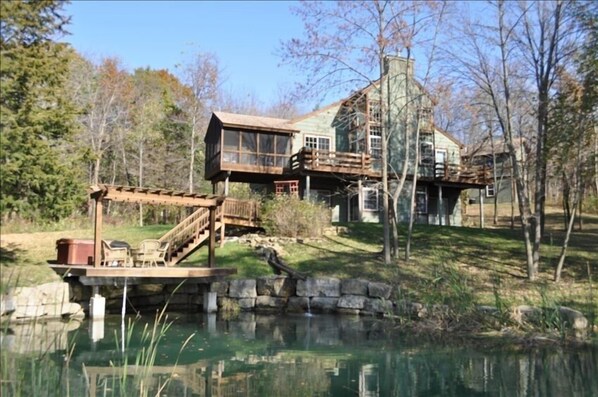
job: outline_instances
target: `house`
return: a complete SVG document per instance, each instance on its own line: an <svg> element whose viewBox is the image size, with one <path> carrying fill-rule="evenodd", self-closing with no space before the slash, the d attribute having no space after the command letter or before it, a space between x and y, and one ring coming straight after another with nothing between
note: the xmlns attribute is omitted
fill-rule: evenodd
<svg viewBox="0 0 598 397"><path fill-rule="evenodd" d="M491 138L487 137L480 142L464 147L462 151L462 159L463 163L476 167L486 167L491 174L488 183L481 191L478 189L468 189L467 194L469 203L479 203L481 195L486 202L496 201L498 203L507 203L516 202L517 198L515 183L513 178L511 162L508 149L504 139L500 138ZM529 149L524 138L514 138L513 145L515 149L517 160L521 166L527 161Z"/></svg>
<svg viewBox="0 0 598 397"><path fill-rule="evenodd" d="M465 189L484 187L486 181L479 167L462 167L460 152L462 145L456 138L436 127L432 119L434 102L419 83L409 76L413 76L413 61L398 57L387 57L385 65L387 78L383 88L388 90L388 111L383 113L378 81L338 102L291 120L217 112L213 112L205 137L206 148L205 177L211 181L215 192L227 194L229 181L263 185L268 191L277 193L286 192L299 195L304 199L324 201L331 209L333 221L379 222L381 217L381 155L382 123L387 121L389 138L388 149L390 192L394 189L402 172L406 154L413 160L415 151L419 149L420 159L418 166L416 198L417 221L421 223L449 225L461 225L460 193ZM407 163L407 179L398 203L398 217L401 222L408 219L409 198L416 164L412 160ZM414 142L414 132L419 120L420 142Z"/></svg>

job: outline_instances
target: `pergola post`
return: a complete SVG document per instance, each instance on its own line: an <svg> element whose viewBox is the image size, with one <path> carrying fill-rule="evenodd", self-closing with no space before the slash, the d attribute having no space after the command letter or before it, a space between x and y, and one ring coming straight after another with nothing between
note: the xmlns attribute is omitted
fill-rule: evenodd
<svg viewBox="0 0 598 397"><path fill-rule="evenodd" d="M94 267L100 267L101 261L102 235L103 209L102 199L102 195L98 195L93 199L95 200L94 221L95 221L94 228Z"/></svg>
<svg viewBox="0 0 598 397"><path fill-rule="evenodd" d="M215 267L215 252L216 234L215 230L216 216L216 207L210 205L209 210L209 250L208 263L208 267L212 268Z"/></svg>

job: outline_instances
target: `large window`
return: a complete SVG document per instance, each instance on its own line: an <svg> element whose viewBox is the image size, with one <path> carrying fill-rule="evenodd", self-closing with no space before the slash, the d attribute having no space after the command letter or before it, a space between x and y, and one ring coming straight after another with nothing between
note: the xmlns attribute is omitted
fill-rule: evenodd
<svg viewBox="0 0 598 397"><path fill-rule="evenodd" d="M374 188L364 188L363 191L364 203L363 207L365 211L378 211L379 207L379 198L378 189Z"/></svg>
<svg viewBox="0 0 598 397"><path fill-rule="evenodd" d="M286 166L290 152L290 136L270 133L260 133L245 131L223 130L223 162L227 163L242 164L258 166L269 166L282 167Z"/></svg>
<svg viewBox="0 0 598 397"><path fill-rule="evenodd" d="M420 136L420 165L433 165L434 161L434 152L433 135L429 134L422 133Z"/></svg>
<svg viewBox="0 0 598 397"><path fill-rule="evenodd" d="M328 137L312 136L306 135L305 138L305 147L324 151L330 151L330 138Z"/></svg>
<svg viewBox="0 0 598 397"><path fill-rule="evenodd" d="M495 195L495 188L494 184L491 184L486 186L486 197L494 197Z"/></svg>

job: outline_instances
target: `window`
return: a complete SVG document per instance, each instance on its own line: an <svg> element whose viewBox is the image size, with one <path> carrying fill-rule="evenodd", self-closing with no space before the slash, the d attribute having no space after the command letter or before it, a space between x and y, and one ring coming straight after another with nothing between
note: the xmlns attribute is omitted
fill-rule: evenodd
<svg viewBox="0 0 598 397"><path fill-rule="evenodd" d="M494 197L495 195L495 189L494 184L491 184L486 186L486 197Z"/></svg>
<svg viewBox="0 0 598 397"><path fill-rule="evenodd" d="M364 205L363 207L365 211L378 211L379 207L378 189L372 188L363 188L363 195Z"/></svg>
<svg viewBox="0 0 598 397"><path fill-rule="evenodd" d="M330 138L328 137L306 136L305 137L305 147L324 151L329 151L330 149Z"/></svg>
<svg viewBox="0 0 598 397"><path fill-rule="evenodd" d="M416 191L416 212L419 214L427 214L428 212L428 202L427 187L425 186L417 186Z"/></svg>
<svg viewBox="0 0 598 397"><path fill-rule="evenodd" d="M369 106L369 118L370 122L377 123L381 123L382 117L381 105L379 101L370 101Z"/></svg>
<svg viewBox="0 0 598 397"><path fill-rule="evenodd" d="M381 134L381 126L370 126L370 155L374 158L381 158L381 145L382 141Z"/></svg>
<svg viewBox="0 0 598 397"><path fill-rule="evenodd" d="M433 165L434 161L434 149L433 138L432 134L426 134L422 133L420 136L420 165Z"/></svg>

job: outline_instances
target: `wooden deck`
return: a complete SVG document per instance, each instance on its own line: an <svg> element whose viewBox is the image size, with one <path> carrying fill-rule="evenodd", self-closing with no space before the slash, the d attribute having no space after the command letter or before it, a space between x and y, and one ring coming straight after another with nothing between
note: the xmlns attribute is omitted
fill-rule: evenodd
<svg viewBox="0 0 598 397"><path fill-rule="evenodd" d="M212 268L190 267L154 267L150 268L132 267L111 267L107 266L97 267L86 265L73 265L51 264L50 267L58 274L62 276L108 277L122 278L126 277L143 278L194 278L198 279L229 276L237 273L237 268Z"/></svg>

